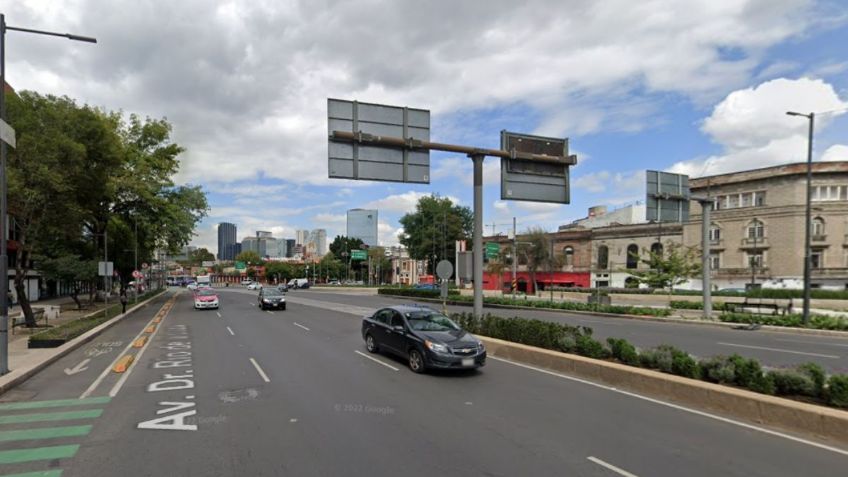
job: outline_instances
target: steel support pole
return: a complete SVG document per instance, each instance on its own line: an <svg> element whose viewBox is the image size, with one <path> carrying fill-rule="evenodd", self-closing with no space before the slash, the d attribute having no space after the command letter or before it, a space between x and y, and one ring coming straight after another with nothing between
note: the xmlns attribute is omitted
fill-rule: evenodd
<svg viewBox="0 0 848 477"><path fill-rule="evenodd" d="M473 312L476 317L481 317L483 313L483 249L482 239L483 217L483 167L484 155L480 154L472 154L471 156L473 163L473 209L474 217L473 240L473 280L474 284L473 305Z"/></svg>
<svg viewBox="0 0 848 477"><path fill-rule="evenodd" d="M8 327L9 323L8 310L8 296L9 290L7 244L8 227L7 216L7 144L0 139L0 290L0 338L0 376L9 372L8 359ZM0 14L0 119L5 120L5 36L6 30L5 15Z"/></svg>
<svg viewBox="0 0 848 477"><path fill-rule="evenodd" d="M803 324L808 325L810 318L811 280L811 203L812 189L811 185L812 177L812 162L814 119L814 113L811 112L808 117L809 121L808 149L806 183L805 227L804 272L803 307Z"/></svg>
<svg viewBox="0 0 848 477"><path fill-rule="evenodd" d="M517 255L517 236L516 221L516 217L513 217L513 236L512 277L512 281L511 285L512 291L512 299L515 300L516 299L517 279L517 264L518 260Z"/></svg>
<svg viewBox="0 0 848 477"><path fill-rule="evenodd" d="M713 200L700 202L702 210L702 290L704 318L710 320L712 314L711 291L709 233L711 220L710 216Z"/></svg>

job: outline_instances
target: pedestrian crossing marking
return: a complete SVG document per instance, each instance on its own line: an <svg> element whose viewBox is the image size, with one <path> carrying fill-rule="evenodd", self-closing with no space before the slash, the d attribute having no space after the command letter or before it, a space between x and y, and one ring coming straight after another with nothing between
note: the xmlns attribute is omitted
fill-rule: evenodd
<svg viewBox="0 0 848 477"><path fill-rule="evenodd" d="M0 442L53 438L83 436L86 435L92 430L92 425L82 425L80 426L46 427L42 428L4 431L0 431Z"/></svg>
<svg viewBox="0 0 848 477"><path fill-rule="evenodd" d="M59 412L43 413L21 414L0 416L0 424L13 424L18 423L41 422L80 419L95 418L99 417L103 411L102 409L93 409L91 410L73 411Z"/></svg>
<svg viewBox="0 0 848 477"><path fill-rule="evenodd" d="M40 460L49 460L67 458L73 457L79 449L79 445L62 445L60 446L54 446L15 450L0 451L0 464L10 464L35 461Z"/></svg>
<svg viewBox="0 0 848 477"><path fill-rule="evenodd" d="M81 399L71 399L53 400L39 401L17 402L4 403L0 404L0 411L34 409L55 407L78 406L97 404L104 404L110 402L111 397L105 396L103 397L93 397Z"/></svg>

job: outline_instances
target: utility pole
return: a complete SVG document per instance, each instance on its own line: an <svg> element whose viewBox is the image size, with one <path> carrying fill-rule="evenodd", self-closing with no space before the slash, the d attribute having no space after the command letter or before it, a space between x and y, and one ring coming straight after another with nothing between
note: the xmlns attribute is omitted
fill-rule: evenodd
<svg viewBox="0 0 848 477"><path fill-rule="evenodd" d="M517 253L517 236L516 221L516 217L513 217L513 235L512 258L512 281L511 285L512 291L512 298L514 301L516 297L517 281L517 264L518 260Z"/></svg>
<svg viewBox="0 0 848 477"><path fill-rule="evenodd" d="M472 153L471 156L473 163L473 187L474 193L473 197L474 213L473 244L473 277L474 287L473 310L475 316L479 318L483 316L483 244L482 239L483 217L483 167L484 155Z"/></svg>
<svg viewBox="0 0 848 477"><path fill-rule="evenodd" d="M7 226L8 209L7 198L7 143L0 139L0 289L3 289L0 293L0 376L9 372L8 359L8 296L9 290L7 244L8 231ZM97 39L66 33L61 33L9 26L5 21L5 15L0 13L0 121L5 121L6 117L5 96L5 50L6 44L5 35L7 31L15 31L42 35L62 37L71 40L96 43Z"/></svg>
<svg viewBox="0 0 848 477"><path fill-rule="evenodd" d="M550 244L550 253L548 262L549 274L549 281L548 285L550 290L550 301L553 302L553 272L552 267L553 269L554 253L554 239L555 238L551 237Z"/></svg>
<svg viewBox="0 0 848 477"><path fill-rule="evenodd" d="M803 324L808 325L810 318L811 280L811 206L812 188L811 184L812 178L812 158L815 114L812 112L805 114L791 111L786 113L787 115L804 117L809 119L806 183L805 218L805 234L803 292Z"/></svg>

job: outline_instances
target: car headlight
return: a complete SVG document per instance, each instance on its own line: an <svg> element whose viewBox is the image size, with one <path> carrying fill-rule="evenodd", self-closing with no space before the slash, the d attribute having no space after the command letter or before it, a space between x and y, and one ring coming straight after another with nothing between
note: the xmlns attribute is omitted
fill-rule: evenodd
<svg viewBox="0 0 848 477"><path fill-rule="evenodd" d="M478 350L481 351L481 352L486 350L484 343L480 341L480 342L477 343L478 347Z"/></svg>
<svg viewBox="0 0 848 477"><path fill-rule="evenodd" d="M270 300L266 299L261 300L264 302L262 303L270 303Z"/></svg>
<svg viewBox="0 0 848 477"><path fill-rule="evenodd" d="M426 340L424 344L428 347L427 348L434 352L441 353L448 353L448 349L445 345Z"/></svg>

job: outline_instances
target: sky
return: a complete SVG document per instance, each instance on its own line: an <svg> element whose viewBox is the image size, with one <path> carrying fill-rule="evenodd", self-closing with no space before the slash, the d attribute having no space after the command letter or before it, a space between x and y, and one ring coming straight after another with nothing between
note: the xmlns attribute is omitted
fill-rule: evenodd
<svg viewBox="0 0 848 477"><path fill-rule="evenodd" d="M269 229L278 237L294 238L296 229L326 228L330 237L344 233L347 208L378 208L380 244L396 245L400 216L413 210L419 197L431 194L446 196L464 206L472 206L472 166L468 158L454 154L431 152L431 183L420 185L328 179L326 98L337 98L431 110L431 140L497 149L501 129L568 139L578 162L571 170L571 204L565 205L500 200L499 159L487 158L484 164L484 233L506 233L517 216L519 231L535 225L550 230L585 216L590 205L621 207L645 199L644 170L666 170L696 177L806 160L807 120L785 115L788 110L817 113L813 160L848 160L848 0L624 0L452 1L362 0L358 1L210 0L0 0L7 25L96 36L96 45L16 32L7 33L7 81L16 88L72 97L82 103L171 121L174 141L186 148L175 182L201 185L208 195L211 211L198 227L192 244L217 250L216 223L236 222L239 238Z"/></svg>

